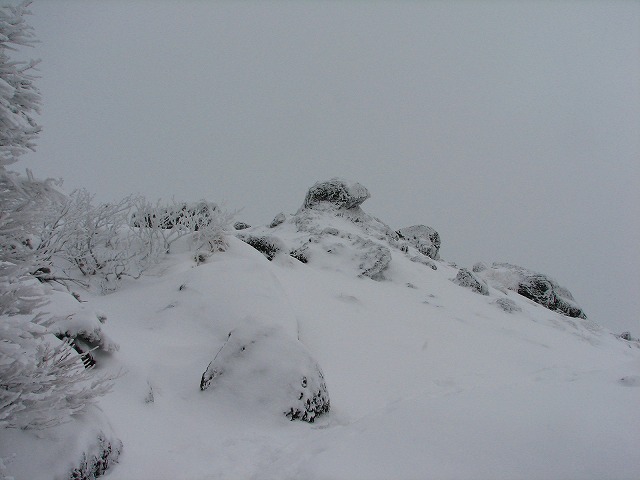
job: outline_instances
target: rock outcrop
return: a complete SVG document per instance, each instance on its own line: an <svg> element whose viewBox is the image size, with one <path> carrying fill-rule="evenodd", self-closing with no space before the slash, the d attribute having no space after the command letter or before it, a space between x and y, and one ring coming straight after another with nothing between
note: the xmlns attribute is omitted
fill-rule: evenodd
<svg viewBox="0 0 640 480"><path fill-rule="evenodd" d="M489 290L487 284L482 280L476 277L473 273L466 269L463 268L459 270L457 275L452 281L458 285L469 289L477 293L484 295L489 295Z"/></svg>
<svg viewBox="0 0 640 480"><path fill-rule="evenodd" d="M579 305L575 302L573 296L569 290L559 285L551 278L543 274L515 265L507 263L493 263L491 267L476 265L473 270L479 270L475 273L493 286L500 289L507 289L515 292L553 311L572 317L586 319L586 315Z"/></svg>
<svg viewBox="0 0 640 480"><path fill-rule="evenodd" d="M430 227L423 225L416 225L398 230L397 233L401 239L404 239L417 248L419 252L428 257L435 260L439 260L439 251L441 243L440 237L437 231Z"/></svg>
<svg viewBox="0 0 640 480"><path fill-rule="evenodd" d="M342 179L334 178L328 181L315 183L308 191L304 201L303 208L313 208L319 206L328 204L340 208L350 209L360 205L371 196L367 189L359 183L350 183Z"/></svg>
<svg viewBox="0 0 640 480"><path fill-rule="evenodd" d="M271 261L280 252L287 254L303 263L323 262L327 265L333 265L337 270L346 272L350 270L360 277L366 277L382 281L395 255L402 255L436 270L435 260L439 259L440 238L438 233L432 228L421 225L406 228L396 232L385 223L363 211L360 205L371 196L368 190L359 183L334 178L324 182L317 182L308 190L301 208L293 215L278 214L268 226L251 228L236 234L239 238L260 251Z"/></svg>

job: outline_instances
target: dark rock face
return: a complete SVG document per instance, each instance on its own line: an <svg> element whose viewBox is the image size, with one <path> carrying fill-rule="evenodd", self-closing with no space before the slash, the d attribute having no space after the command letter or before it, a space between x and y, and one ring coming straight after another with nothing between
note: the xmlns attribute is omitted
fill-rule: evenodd
<svg viewBox="0 0 640 480"><path fill-rule="evenodd" d="M417 248L419 252L428 257L435 260L439 260L439 250L441 243L440 237L437 231L430 227L423 225L416 225L398 230L397 233L401 239L404 239L412 245Z"/></svg>
<svg viewBox="0 0 640 480"><path fill-rule="evenodd" d="M477 293L484 295L489 295L488 285L482 280L479 279L472 273L468 270L463 268L459 270L457 275L453 282L462 287L468 288Z"/></svg>
<svg viewBox="0 0 640 480"><path fill-rule="evenodd" d="M569 290L557 284L554 280L543 274L532 271L519 266L506 263L495 263L490 267L477 273L494 285L514 291L527 298L553 311L575 318L587 319L583 310L578 306Z"/></svg>
<svg viewBox="0 0 640 480"><path fill-rule="evenodd" d="M324 182L318 182L309 189L304 200L303 208L313 208L321 204L330 204L336 207L341 208L350 209L360 205L371 196L367 189L359 183L349 183L337 178Z"/></svg>
<svg viewBox="0 0 640 480"><path fill-rule="evenodd" d="M566 297L566 289L563 293L557 289L558 285L547 277L541 274L534 274L526 279L527 281L520 284L517 291L520 294L542 305L551 310L557 311L571 317L582 318L586 318L586 316L578 306L573 302L573 298Z"/></svg>

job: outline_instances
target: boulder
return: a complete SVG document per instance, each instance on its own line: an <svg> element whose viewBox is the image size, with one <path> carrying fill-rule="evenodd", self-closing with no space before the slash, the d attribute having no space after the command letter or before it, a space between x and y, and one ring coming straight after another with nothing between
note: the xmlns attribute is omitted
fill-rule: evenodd
<svg viewBox="0 0 640 480"><path fill-rule="evenodd" d="M494 263L491 267L477 273L497 288L504 288L514 291L527 298L553 311L572 317L586 319L586 315L575 301L571 292L546 275L515 265L507 263Z"/></svg>
<svg viewBox="0 0 640 480"><path fill-rule="evenodd" d="M338 208L351 209L357 207L370 197L368 190L359 183L350 183L342 179L334 178L328 181L315 183L308 191L304 201L303 208L312 208L328 204Z"/></svg>
<svg viewBox="0 0 640 480"><path fill-rule="evenodd" d="M466 269L462 267L458 272L457 276L452 281L458 285L463 287L468 288L477 293L484 295L489 295L488 285L482 280L477 278L473 273Z"/></svg>
<svg viewBox="0 0 640 480"><path fill-rule="evenodd" d="M245 323L231 331L202 375L200 383L200 390L211 390L213 395L231 396L234 403L240 403L252 410L259 409L268 414L283 415L292 420L299 420L313 423L318 416L329 411L330 401L323 373L319 365L300 341L289 336L280 328L262 324L247 318Z"/></svg>
<svg viewBox="0 0 640 480"><path fill-rule="evenodd" d="M234 223L234 229L237 230L242 230L247 229L251 227L252 226L244 222L239 221Z"/></svg>
<svg viewBox="0 0 640 480"><path fill-rule="evenodd" d="M281 212L273 219L269 226L270 228L274 228L281 224L285 222L286 218L285 214Z"/></svg>
<svg viewBox="0 0 640 480"><path fill-rule="evenodd" d="M441 243L440 237L437 231L430 227L423 225L416 225L400 229L396 232L400 238L405 240L415 247L419 252L428 257L435 260L439 260L439 250Z"/></svg>

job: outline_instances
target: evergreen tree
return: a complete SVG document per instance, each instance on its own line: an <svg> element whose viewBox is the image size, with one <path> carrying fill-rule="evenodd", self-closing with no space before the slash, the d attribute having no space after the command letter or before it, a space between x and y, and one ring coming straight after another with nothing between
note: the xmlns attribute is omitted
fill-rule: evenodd
<svg viewBox="0 0 640 480"><path fill-rule="evenodd" d="M20 155L29 150L34 150L34 139L41 129L34 119L34 114L39 112L41 99L40 94L34 83L35 76L31 73L38 62L32 60L27 62L14 60L10 57L10 53L22 46L33 46L36 41L32 27L27 24L25 16L31 13L28 9L31 2L26 1L16 6L7 5L0 7L0 168L15 163Z"/></svg>

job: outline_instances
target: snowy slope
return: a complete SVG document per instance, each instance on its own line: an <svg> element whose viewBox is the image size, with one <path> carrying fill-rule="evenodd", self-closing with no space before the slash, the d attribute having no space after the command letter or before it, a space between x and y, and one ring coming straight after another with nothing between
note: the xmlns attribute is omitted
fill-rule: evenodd
<svg viewBox="0 0 640 480"><path fill-rule="evenodd" d="M624 341L588 320L571 318L549 310L512 291L489 286L489 295L478 294L453 282L459 270L442 260L412 261L418 253L413 246L403 247L383 223L357 208L348 212L331 208L301 211L273 227L258 227L238 232L245 236L270 237L280 248L271 261L239 238L229 238L230 247L197 267L188 253L173 253L152 273L105 297L84 293L85 308L107 313L107 334L120 345L119 351L98 357L100 371L123 371L112 393L102 399L101 407L124 447L118 463L109 470L108 479L290 479L593 478L637 478L640 474L640 349L635 342ZM292 363L300 364L299 350L321 366L331 400L331 410L311 423L290 420L280 411L281 381L285 381ZM277 348L236 355L238 367L204 392L199 387L203 372L238 329L272 329L282 341ZM34 473L26 446L38 442L32 432L13 432L16 452L4 440L0 457L16 454L6 470L17 478L51 478L50 469ZM389 253L390 261L374 277L361 273ZM518 308L508 313L495 301L506 298ZM305 264L288 254L305 246Z"/></svg>

